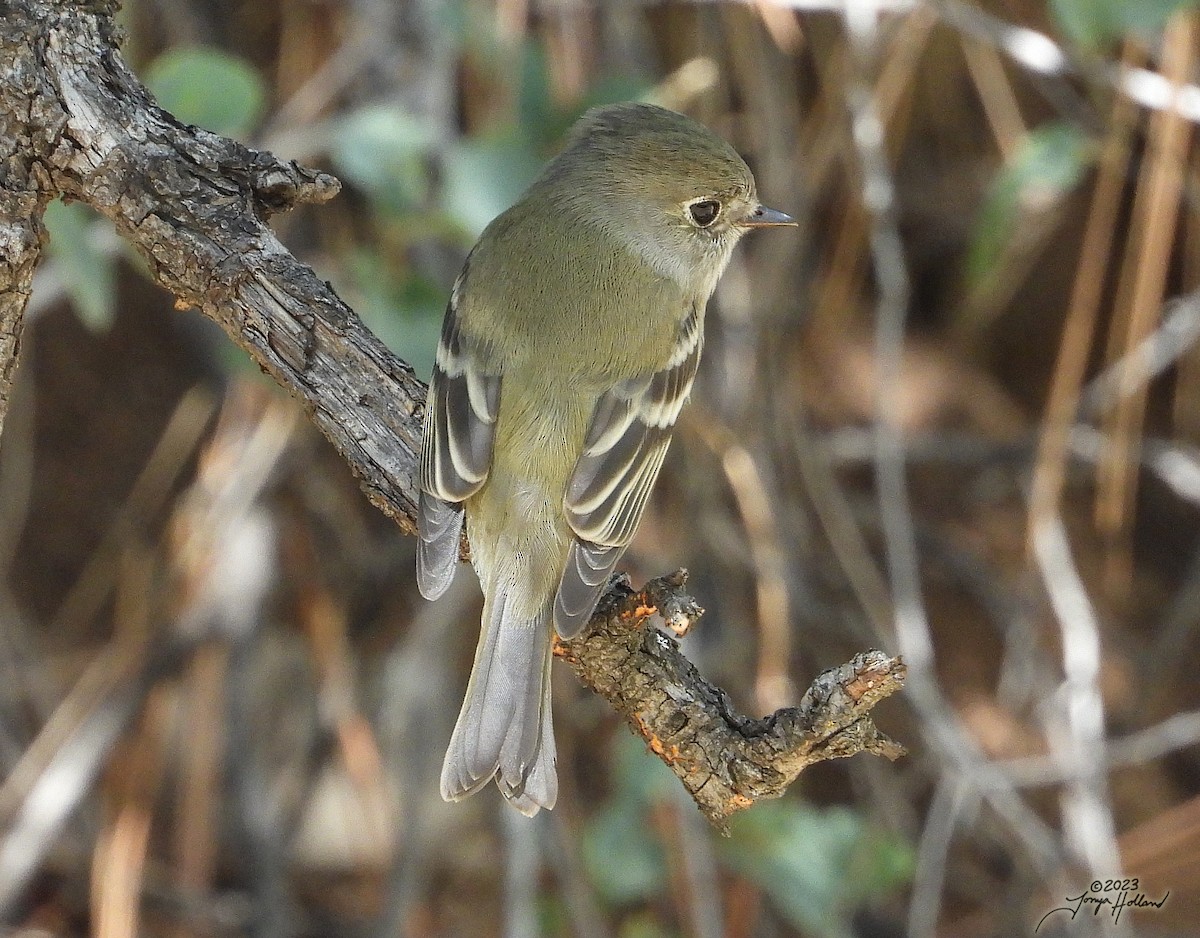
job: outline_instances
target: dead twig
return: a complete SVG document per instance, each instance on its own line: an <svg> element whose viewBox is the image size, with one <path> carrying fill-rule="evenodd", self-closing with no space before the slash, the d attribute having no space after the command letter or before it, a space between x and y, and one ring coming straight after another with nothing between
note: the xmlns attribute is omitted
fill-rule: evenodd
<svg viewBox="0 0 1200 938"><path fill-rule="evenodd" d="M556 654L569 663L581 681L621 712L654 752L676 775L710 821L724 830L726 817L760 800L780 796L805 768L815 763L867 752L895 760L906 751L876 728L868 715L875 705L901 688L907 671L902 661L875 650L860 653L844 665L823 672L813 682L797 707L781 709L761 719L739 715L725 691L707 682L681 652L677 640L647 623L656 612L680 635L704 612L684 590L687 574L683 570L654 580L635 592L624 578L615 582L603 600L588 630L579 639L556 645Z"/></svg>

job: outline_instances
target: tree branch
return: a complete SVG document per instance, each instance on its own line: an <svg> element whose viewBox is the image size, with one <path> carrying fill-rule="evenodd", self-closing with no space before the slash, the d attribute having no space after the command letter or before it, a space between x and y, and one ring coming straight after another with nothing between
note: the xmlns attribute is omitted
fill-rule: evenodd
<svg viewBox="0 0 1200 938"><path fill-rule="evenodd" d="M874 650L858 654L850 662L819 674L796 708L783 708L760 720L737 714L726 692L706 681L680 651L676 640L647 623L656 612L676 634L683 636L703 611L683 589L688 575L682 569L634 591L623 577L610 587L587 630L576 640L556 645L556 654L568 662L585 685L605 698L647 742L651 750L673 771L709 820L724 831L726 817L764 798L778 797L812 763L868 752L895 760L905 749L879 732L868 716L873 706L903 687L906 670L901 661Z"/></svg>
<svg viewBox="0 0 1200 938"><path fill-rule="evenodd" d="M49 143L30 108L39 79L37 67L31 56L9 57L8 28L2 46L4 67L0 77L4 103L0 107L0 432L6 416L19 357L23 317L44 238L42 219L45 206L51 198L49 181L44 167L34 156L46 150ZM14 115L11 106L19 109Z"/></svg>
<svg viewBox="0 0 1200 938"><path fill-rule="evenodd" d="M330 287L282 246L266 224L271 215L300 203L327 201L339 191L338 180L196 128L183 126L156 105L117 52L112 15L116 4L26 0L7 4L0 22L0 52L30 79L17 89L5 81L0 98L0 120L39 145L21 154L30 172L43 166L51 180L37 192L43 203L55 194L85 202L112 220L118 231L146 261L156 281L176 295L180 306L193 306L217 322L266 371L306 405L315 423L352 466L372 502L412 533L415 454L419 447L424 386L361 322Z"/></svg>
<svg viewBox="0 0 1200 938"><path fill-rule="evenodd" d="M327 201L339 191L336 179L178 122L157 106L118 54L110 1L0 0L0 51L7 73L0 77L0 154L5 158L0 207L0 356L0 418L16 356L16 335L41 239L40 210L56 195L83 201L103 213L146 261L155 280L176 295L179 306L193 306L217 322L257 363L300 401L360 479L369 499L408 532L414 531L415 473L425 388L314 272L284 249L266 224L271 215L300 203ZM864 751L895 757L903 750L877 732L867 715L874 704L900 687L905 669L898 661L871 651L818 678L800 705L758 721L735 714L725 693L704 681L669 638L644 623L656 608L682 628L700 612L682 592L683 576L654 581L638 594L618 583L609 592L584 636L557 649L584 682L610 701L648 741L715 823L760 798L779 795L807 764Z"/></svg>
<svg viewBox="0 0 1200 938"><path fill-rule="evenodd" d="M24 311L29 298L34 270L39 259L44 231L41 222L43 208L36 191L29 189L27 181L8 179L0 183L0 431L2 431L10 400L19 358ZM0 147L11 141L8 135L0 131ZM1 163L7 154L0 154Z"/></svg>

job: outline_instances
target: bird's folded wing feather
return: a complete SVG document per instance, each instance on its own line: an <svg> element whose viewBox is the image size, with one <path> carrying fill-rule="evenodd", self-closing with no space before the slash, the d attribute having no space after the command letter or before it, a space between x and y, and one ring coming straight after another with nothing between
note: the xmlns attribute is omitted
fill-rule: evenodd
<svg viewBox="0 0 1200 938"><path fill-rule="evenodd" d="M462 502L484 485L490 468L502 379L498 373L489 373L481 344L462 329L459 307L461 276L444 319L427 401L420 466L420 487L418 521L418 585L423 595L433 600L448 587L456 566L463 519Z"/></svg>
<svg viewBox="0 0 1200 938"><path fill-rule="evenodd" d="M703 343L699 311L693 309L682 323L671 358L662 370L621 382L602 395L594 409L583 450L573 470L564 499L567 521L575 534L556 597L555 626L564 639L576 635L590 617L601 591L635 532L666 453L676 419L692 387Z"/></svg>

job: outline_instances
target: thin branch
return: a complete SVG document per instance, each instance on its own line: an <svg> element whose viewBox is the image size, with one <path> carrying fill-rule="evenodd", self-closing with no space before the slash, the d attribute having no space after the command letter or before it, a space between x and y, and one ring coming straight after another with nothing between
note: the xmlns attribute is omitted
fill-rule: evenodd
<svg viewBox="0 0 1200 938"><path fill-rule="evenodd" d="M909 909L907 934L912 938L932 938L936 935L938 911L941 907L949 853L955 830L964 817L978 806L979 794L962 776L943 774L936 787L917 851L917 866L913 879L914 887Z"/></svg>
<svg viewBox="0 0 1200 938"><path fill-rule="evenodd" d="M1106 876L1105 870L1121 870L1106 770L1105 708L1100 689L1101 648L1100 629L1095 610L1076 566L1062 521L1054 519L1040 523L1032 530L1034 557L1059 625L1061 635L1064 683L1043 711L1051 749L1063 765L1071 766L1075 773L1060 795L1065 840L1077 857L1095 876Z"/></svg>
<svg viewBox="0 0 1200 938"><path fill-rule="evenodd" d="M120 736L134 719L154 683L177 672L197 645L196 640L171 637L157 639L149 644L124 641L114 643L91 664L0 789L0 821L4 822L0 839L0 923L7 923L43 858L49 852L87 790L91 787Z"/></svg>
<svg viewBox="0 0 1200 938"><path fill-rule="evenodd" d="M946 24L966 35L992 46L1023 68L1034 74L1061 80L1080 75L1093 84L1104 85L1143 108L1154 111L1171 112L1192 123L1200 123L1200 86L1184 82L1174 82L1158 72L1144 68L1105 62L1093 64L1078 60L1046 34L1023 26L1014 25L975 6L956 0L925 0Z"/></svg>
<svg viewBox="0 0 1200 938"><path fill-rule="evenodd" d="M1116 219L1131 151L1129 141L1133 109L1126 98L1117 98L1112 109L1111 128L1106 135L1099 159L1097 179L1086 223L1065 324L1049 393L1031 484L1029 516L1031 529L1058 511L1064 489L1072 423L1080 407L1080 394L1095 333L1105 286L1104 272L1112 252Z"/></svg>

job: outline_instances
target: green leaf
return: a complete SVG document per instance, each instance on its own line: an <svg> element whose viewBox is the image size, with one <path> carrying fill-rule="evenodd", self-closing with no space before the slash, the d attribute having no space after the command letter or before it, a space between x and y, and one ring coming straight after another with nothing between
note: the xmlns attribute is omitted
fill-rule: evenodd
<svg viewBox="0 0 1200 938"><path fill-rule="evenodd" d="M104 247L104 240L111 235L111 227L92 210L82 204L55 202L47 206L44 221L50 237L48 254L54 262L74 310L82 322L93 332L105 332L112 325L115 307L117 253Z"/></svg>
<svg viewBox="0 0 1200 938"><path fill-rule="evenodd" d="M530 40L523 45L521 52L518 100L518 122L524 135L542 148L557 150L567 132L584 112L595 106L635 100L645 100L654 87L654 83L641 74L631 73L602 76L585 89L580 100L566 107L558 105L553 98L545 46L540 42Z"/></svg>
<svg viewBox="0 0 1200 938"><path fill-rule="evenodd" d="M256 127L264 111L266 94L262 80L254 69L243 60L218 50L201 47L178 47L163 53L149 67L144 81L161 106L183 123L195 125L224 136L245 137Z"/></svg>
<svg viewBox="0 0 1200 938"><path fill-rule="evenodd" d="M635 74L622 74L602 77L588 89L583 100L583 109L601 105L632 101L647 101L654 88L654 83L644 76Z"/></svg>
<svg viewBox="0 0 1200 938"><path fill-rule="evenodd" d="M613 766L615 791L618 797L644 807L649 807L671 799L676 795L677 782L673 773L658 759L648 754L645 742L640 738L630 734L619 734L614 741Z"/></svg>
<svg viewBox="0 0 1200 938"><path fill-rule="evenodd" d="M582 849L591 880L601 894L612 903L621 904L654 897L665 888L667 863L663 849L647 820L647 814L654 804L672 797L673 774L657 760L647 755L644 743L630 735L621 734L613 742L613 795L585 828Z"/></svg>
<svg viewBox="0 0 1200 938"><path fill-rule="evenodd" d="M1174 13L1180 10L1200 6L1200 0L1051 0L1051 9L1061 30L1074 44L1092 51L1097 51L1111 44L1126 33L1136 33L1148 40L1160 32Z"/></svg>
<svg viewBox="0 0 1200 938"><path fill-rule="evenodd" d="M514 203L539 172L543 160L526 136L517 131L503 134L459 141L450 146L446 154L444 200L446 212L473 236L478 236L492 219Z"/></svg>
<svg viewBox="0 0 1200 938"><path fill-rule="evenodd" d="M1091 148L1085 133L1067 122L1048 122L1031 131L1019 147L1013 159L995 178L980 213L967 261L968 276L976 283L993 271L1010 239L1018 229L1022 216L1042 209L1056 202L1078 184L1091 156Z"/></svg>
<svg viewBox="0 0 1200 938"><path fill-rule="evenodd" d="M544 45L540 41L530 40L522 45L521 52L517 101L518 123L535 139L545 139L544 134L555 125L556 110L550 89L550 77Z"/></svg>
<svg viewBox="0 0 1200 938"><path fill-rule="evenodd" d="M416 374L427 382L431 375L448 291L419 276L397 277L381 257L373 252L363 251L351 257L348 264L353 278L351 289L354 307L372 330L393 352L412 365Z"/></svg>
<svg viewBox="0 0 1200 938"><path fill-rule="evenodd" d="M429 180L426 158L434 143L432 132L406 111L389 106L371 106L352 113L340 122L331 155L338 172L366 192L376 206L392 213L401 213L418 207L428 198Z"/></svg>
<svg viewBox="0 0 1200 938"><path fill-rule="evenodd" d="M557 110L552 119L542 129L540 138L557 147L574 124L588 109L598 106L629 101L639 101L650 102L655 84L642 76L634 74L603 76L588 88L580 101L571 107Z"/></svg>
<svg viewBox="0 0 1200 938"><path fill-rule="evenodd" d="M727 864L759 885L767 893L778 910L798 928L822 938L847 938L852 935L851 916L864 902L900 885L912 875L912 852L907 846L870 829L859 815L847 808L818 808L787 800L761 803L733 820L730 840L721 845L721 855Z"/></svg>
<svg viewBox="0 0 1200 938"><path fill-rule="evenodd" d="M659 894L665 886L667 863L662 847L652 835L652 830L646 822L643 807L628 801L615 800L593 816L584 833L582 852L592 882L603 897L616 905L647 899Z"/></svg>

